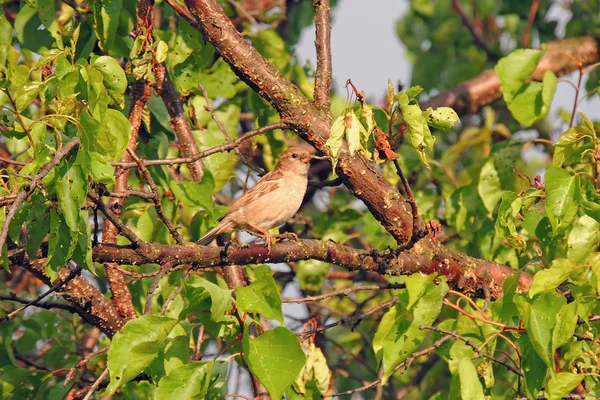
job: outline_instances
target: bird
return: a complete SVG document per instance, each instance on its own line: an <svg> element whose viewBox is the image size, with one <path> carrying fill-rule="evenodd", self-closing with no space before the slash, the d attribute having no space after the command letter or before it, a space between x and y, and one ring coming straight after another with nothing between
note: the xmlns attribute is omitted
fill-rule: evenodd
<svg viewBox="0 0 600 400"><path fill-rule="evenodd" d="M218 224L195 243L202 245L207 245L216 237L230 231L240 229L264 237L269 253L271 249L272 235L267 231L281 225L293 217L300 208L307 189L309 163L312 157L308 151L297 147L291 147L282 153L274 169L262 177L253 187L237 200L219 220ZM290 235L296 238L296 235Z"/></svg>

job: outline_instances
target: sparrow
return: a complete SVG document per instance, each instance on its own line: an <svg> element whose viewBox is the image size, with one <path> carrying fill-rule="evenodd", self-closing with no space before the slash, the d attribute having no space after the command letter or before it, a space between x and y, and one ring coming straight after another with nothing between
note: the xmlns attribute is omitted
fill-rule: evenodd
<svg viewBox="0 0 600 400"><path fill-rule="evenodd" d="M300 208L307 189L309 163L312 157L308 151L297 147L289 147L280 157L274 169L262 177L252 188L236 201L220 219L218 224L195 243L205 245L212 241L215 237L230 231L240 229L264 237L269 253L271 246L272 237L267 230L280 226L293 217Z"/></svg>

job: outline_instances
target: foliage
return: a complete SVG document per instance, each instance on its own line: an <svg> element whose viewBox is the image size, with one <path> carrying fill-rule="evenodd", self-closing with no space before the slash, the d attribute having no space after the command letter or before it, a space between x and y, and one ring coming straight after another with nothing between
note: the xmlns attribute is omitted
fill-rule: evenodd
<svg viewBox="0 0 600 400"><path fill-rule="evenodd" d="M139 3L116 0L37 1L6 2L0 24L1 167L0 224L7 235L2 247L0 394L1 398L83 398L94 384L94 397L219 399L231 393L241 375L232 373L235 364L277 399L321 398L363 387L365 398L394 396L401 386L411 398L511 399L516 397L560 399L571 394L599 398L600 170L599 116L577 113L578 99L554 137L545 129L561 71L547 70L537 82L532 77L549 48L523 49L517 42L526 33L543 43L557 38L556 21L544 21L553 2L542 1L529 25L530 3L511 1L412 1L410 10L396 28L415 65L411 88L398 90L390 83L384 107L373 106L355 87L356 101L346 103L333 93L334 112L326 145L334 169L328 164L312 178L326 181L343 168L343 158L358 157L413 199L425 220L439 220L444 232L437 238L456 253L455 259L434 259L440 270L395 277L377 255L406 252L410 258L428 257L427 248L399 249L374 212L354 200L362 188L328 187L312 190L299 215L281 230L365 252L361 261L380 260L379 270L350 266L342 256L333 265L316 256L288 257L285 266L257 265L251 249L236 244L205 250L219 260L212 264L178 263L176 255L151 264L143 257L169 248L184 254L200 248L192 243L214 226L232 200L257 178L248 162L271 169L282 152L300 139L292 130L274 129L245 141L235 140L257 128L280 122L279 112L236 74L208 41L166 1L154 6L153 27L136 26ZM292 53L312 2L300 1L286 10L266 1L261 10L248 2L220 2L247 40L309 99L314 95L313 69L299 65ZM461 118L451 107L428 107L427 96L453 87L489 68L497 73L501 100ZM529 290L522 290L517 273L501 278L502 294L460 285L477 272L475 258L506 265L533 277ZM564 34L569 37L589 34L598 28L598 3L574 0ZM174 90L197 153L186 153L182 130L164 93ZM101 252L111 247L129 250L140 262L98 262ZM593 65L576 72L586 78L590 98L597 94L599 72ZM482 50L457 11L457 4L487 45ZM242 264L247 281L232 281L234 263ZM203 161L203 176L195 176L188 157ZM246 259L232 262L230 247L248 251ZM112 215L117 220L118 241L108 242ZM99 322L104 311L117 328ZM161 64L174 86L164 86ZM455 263L463 276L451 276ZM229 3L247 7L244 13Z"/></svg>

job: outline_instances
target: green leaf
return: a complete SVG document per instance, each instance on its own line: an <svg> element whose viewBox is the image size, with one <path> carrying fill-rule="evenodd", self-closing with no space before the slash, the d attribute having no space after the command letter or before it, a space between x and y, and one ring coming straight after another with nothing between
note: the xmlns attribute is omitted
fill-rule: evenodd
<svg viewBox="0 0 600 400"><path fill-rule="evenodd" d="M544 50L518 49L512 52L507 56L500 59L494 69L501 83L500 89L506 102L510 104L516 94L530 77L535 70L544 53Z"/></svg>
<svg viewBox="0 0 600 400"><path fill-rule="evenodd" d="M521 367L524 374L525 388L530 398L536 399L545 382L547 373L549 369L544 360L535 350L528 335L521 335L518 339L518 343L522 354L522 362Z"/></svg>
<svg viewBox="0 0 600 400"><path fill-rule="evenodd" d="M430 107L425 111L423 113L429 125L444 132L446 132L454 127L455 123L460 122L460 120L457 114L452 108L446 107L440 107L434 110Z"/></svg>
<svg viewBox="0 0 600 400"><path fill-rule="evenodd" d="M256 338L250 338L244 329L244 339L243 344L244 354L250 370L266 388L273 399L281 399L284 391L293 383L305 364L306 358L299 341L294 333L284 327L278 327L264 333Z"/></svg>
<svg viewBox="0 0 600 400"><path fill-rule="evenodd" d="M483 400L487 397L484 394L482 385L473 362L470 358L461 358L459 365L459 374L461 389L461 399L466 400Z"/></svg>
<svg viewBox="0 0 600 400"><path fill-rule="evenodd" d="M311 260L298 261L298 266L296 275L299 281L300 287L304 290L311 291L319 291L322 287L326 280L327 274L331 267L329 263L311 259Z"/></svg>
<svg viewBox="0 0 600 400"><path fill-rule="evenodd" d="M168 336L177 323L175 319L151 315L145 315L138 318L131 320L113 337L111 346L108 353L108 366L110 373L110 382L104 395L109 396L114 394L116 390L124 385L144 371L157 356Z"/></svg>
<svg viewBox="0 0 600 400"><path fill-rule="evenodd" d="M47 204L45 204L42 198L40 203L32 198L32 203L36 204L30 212L29 218L27 222L27 236L26 249L28 256L32 259L36 259L36 252L39 250L44 239L49 232L50 228L50 213Z"/></svg>
<svg viewBox="0 0 600 400"><path fill-rule="evenodd" d="M196 399L200 400L205 399L211 382L211 377L214 361L206 362L193 362L174 369L166 376L159 381L154 395L156 400L166 399Z"/></svg>
<svg viewBox="0 0 600 400"><path fill-rule="evenodd" d="M44 26L55 40L58 48L61 49L63 48L62 34L60 24L57 18L54 4L54 0L37 0L37 4L38 12L40 18Z"/></svg>
<svg viewBox="0 0 600 400"><path fill-rule="evenodd" d="M517 226L522 205L522 198L512 191L505 191L502 196L502 203L501 201L498 211L498 215L495 224L495 231L502 237L506 238L511 245L518 250L521 251L525 249L527 244L524 238L518 233Z"/></svg>
<svg viewBox="0 0 600 400"><path fill-rule="evenodd" d="M47 31L38 28L43 24L36 9L36 8L24 3L20 10L17 14L14 23L14 30L20 45L24 48L40 54L43 47L49 48L53 41L52 35L48 35Z"/></svg>
<svg viewBox="0 0 600 400"><path fill-rule="evenodd" d="M561 167L568 158L579 149L581 151L581 142L588 136L578 127L572 127L562 134L554 145L554 152L552 162L553 167Z"/></svg>
<svg viewBox="0 0 600 400"><path fill-rule="evenodd" d="M95 33L99 40L99 47L105 52L109 52L113 44L119 23L120 14L123 8L123 0L93 0L93 12Z"/></svg>
<svg viewBox="0 0 600 400"><path fill-rule="evenodd" d="M557 315L556 321L556 325L552 333L552 354L560 347L568 343L572 338L576 328L578 319L578 314L577 314L579 302L577 299L569 304L565 304L560 310Z"/></svg>
<svg viewBox="0 0 600 400"><path fill-rule="evenodd" d="M214 191L220 191L231 177L239 160L237 156L234 152L220 152L203 158L204 167L209 170L214 180ZM215 122L211 119L204 131L192 131L199 145L199 150L203 151L222 144L226 142L227 140ZM228 105L224 111L215 111L215 117L222 122L226 130L233 139L235 139L234 133L237 132L237 128L241 109L236 105Z"/></svg>
<svg viewBox="0 0 600 400"><path fill-rule="evenodd" d="M58 277L58 271L66 264L73 254L75 243L73 235L77 235L77 232L72 231L64 219L52 208L50 208L50 227L48 245L48 251L49 257L46 268L46 272L52 281Z"/></svg>
<svg viewBox="0 0 600 400"><path fill-rule="evenodd" d="M348 143L348 150L350 155L353 156L360 147L361 141L360 127L361 125L356 115L352 109L344 118L345 124L345 136Z"/></svg>
<svg viewBox="0 0 600 400"><path fill-rule="evenodd" d="M215 186L212 175L209 171L206 170L200 182L182 181L176 181L172 180L169 182L169 186L176 198L187 206L196 207L200 207L209 212L213 212L213 203L212 196Z"/></svg>
<svg viewBox="0 0 600 400"><path fill-rule="evenodd" d="M540 356L549 368L553 368L553 355L551 345L552 335L552 331L556 323L557 314L566 303L566 299L561 295L557 293L540 293L531 300L529 300L524 296L516 296L515 301L528 336L535 350Z"/></svg>
<svg viewBox="0 0 600 400"><path fill-rule="evenodd" d="M101 74L104 80L104 85L110 94L114 102L123 108L123 96L128 84L125 73L116 59L108 56L101 56L94 59L91 66Z"/></svg>
<svg viewBox="0 0 600 400"><path fill-rule="evenodd" d="M244 287L242 286L236 288L236 303L237 307L240 311L258 313L266 318L278 320L283 326L284 322L282 308L281 296L269 267L269 274L263 274L249 285Z"/></svg>
<svg viewBox="0 0 600 400"><path fill-rule="evenodd" d="M576 220L570 233L567 240L568 248L567 257L574 262L579 262L583 260L593 251L597 248L600 242L600 223L594 219L587 215L583 215Z"/></svg>
<svg viewBox="0 0 600 400"><path fill-rule="evenodd" d="M433 149L435 139L431 133L427 124L427 120L418 104L410 104L408 96L405 93L401 92L397 94L399 107L407 127L410 140L413 147L417 152L422 162L429 168L426 157L426 151Z"/></svg>
<svg viewBox="0 0 600 400"><path fill-rule="evenodd" d="M182 293L183 298L187 301L188 305L184 311L185 313L206 310L208 305L201 300L210 298L210 304L209 308L211 313L211 320L217 322L225 320L225 313L232 309L233 299L229 290L224 289L207 280L194 274L192 277L185 281Z"/></svg>
<svg viewBox="0 0 600 400"><path fill-rule="evenodd" d="M300 373L294 382L293 386L296 392L306 396L306 383L310 381L314 381L320 393L324 395L328 392L332 375L331 371L327 364L327 360L322 352L320 348L316 347L314 343L310 343L308 350L306 352L306 362Z"/></svg>
<svg viewBox="0 0 600 400"><path fill-rule="evenodd" d="M559 372L550 379L547 386L546 393L548 400L559 400L571 393L581 382L585 376L584 374L576 374L568 372Z"/></svg>
<svg viewBox="0 0 600 400"><path fill-rule="evenodd" d="M578 206L576 200L577 190L579 183L577 176L573 176L563 169L554 167L549 167L546 172L545 176L546 194L546 209L555 232L560 232L570 226L576 216Z"/></svg>
<svg viewBox="0 0 600 400"><path fill-rule="evenodd" d="M128 144L131 131L131 125L129 121L120 111L112 109L106 109L102 123L102 129L96 133L97 150L108 157L112 161L119 161Z"/></svg>
<svg viewBox="0 0 600 400"><path fill-rule="evenodd" d="M404 279L406 287L409 297L409 301L407 307L409 309L425 294L426 290L434 285L434 281L436 277L436 274L425 275L425 274L419 272L409 276L406 276Z"/></svg>
<svg viewBox="0 0 600 400"><path fill-rule="evenodd" d="M345 116L341 116L336 118L332 124L329 137L326 144L330 151L330 155L332 159L333 169L337 164L337 159L338 159L343 142L345 131Z"/></svg>
<svg viewBox="0 0 600 400"><path fill-rule="evenodd" d="M75 233L79 230L80 207L85 203L87 196L88 183L81 167L77 165L74 165L65 172L57 175L55 181L55 189L58 197L60 209L69 228Z"/></svg>
<svg viewBox="0 0 600 400"><path fill-rule="evenodd" d="M20 87L16 89L12 95L15 100L16 107L18 112L21 112L27 108L35 99L38 95L44 82L30 81Z"/></svg>
<svg viewBox="0 0 600 400"><path fill-rule="evenodd" d="M567 279L570 274L577 269L577 265L572 260L564 259L555 259L552 263L549 269L542 270L536 273L531 286L528 291L530 298L533 298L536 294L547 291L551 291Z"/></svg>
<svg viewBox="0 0 600 400"><path fill-rule="evenodd" d="M494 158L489 158L484 165L481 170L477 187L477 191L490 217L491 217L498 203L502 197L503 193L499 176L494 163Z"/></svg>
<svg viewBox="0 0 600 400"><path fill-rule="evenodd" d="M384 373L384 382L388 379L395 367L404 361L420 347L428 331L418 329L422 325L432 325L439 315L442 307L442 301L449 289L443 278L438 285L431 283L421 297L412 308L408 309L408 292L399 293L399 302L385 314L377 330L373 343L377 359L383 359Z"/></svg>
<svg viewBox="0 0 600 400"><path fill-rule="evenodd" d="M163 42L165 41L160 40L157 45L155 58L157 63L161 63L165 61L166 60L169 49L167 43Z"/></svg>

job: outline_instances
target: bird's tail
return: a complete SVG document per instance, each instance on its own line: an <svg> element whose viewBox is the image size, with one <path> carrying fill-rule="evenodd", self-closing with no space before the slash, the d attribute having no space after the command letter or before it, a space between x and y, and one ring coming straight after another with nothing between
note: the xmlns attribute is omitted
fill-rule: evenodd
<svg viewBox="0 0 600 400"><path fill-rule="evenodd" d="M233 226L232 222L228 222L223 221L216 226L199 239L196 243L200 245L207 245L217 236L232 230Z"/></svg>

